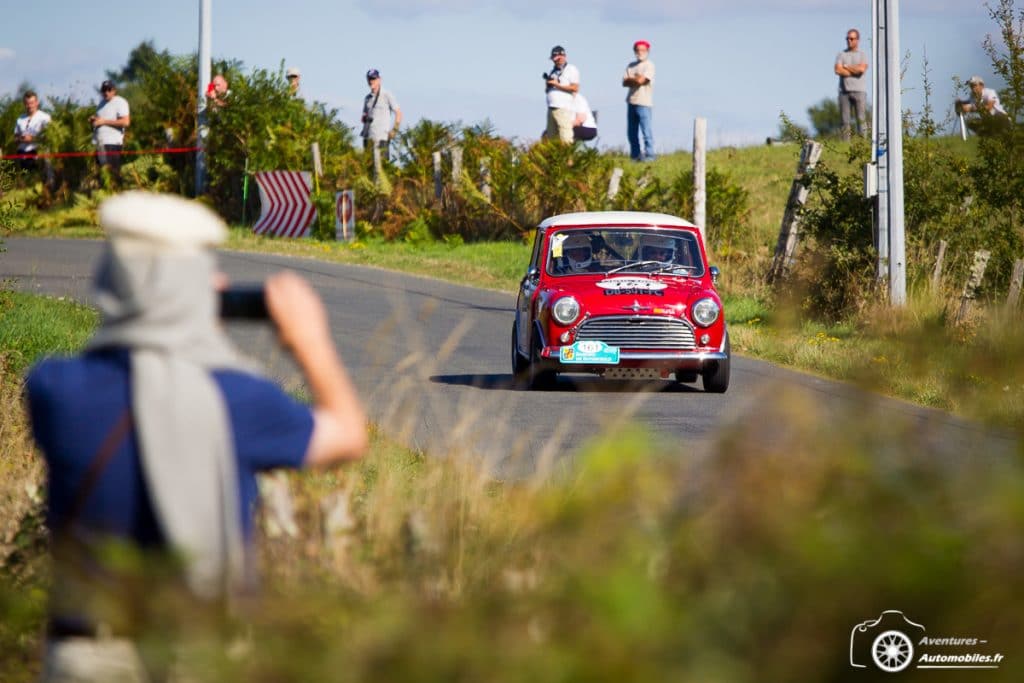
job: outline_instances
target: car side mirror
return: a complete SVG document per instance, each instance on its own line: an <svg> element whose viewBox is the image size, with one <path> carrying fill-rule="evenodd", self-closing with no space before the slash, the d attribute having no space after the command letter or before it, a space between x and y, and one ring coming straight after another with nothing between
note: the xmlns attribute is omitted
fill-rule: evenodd
<svg viewBox="0 0 1024 683"><path fill-rule="evenodd" d="M525 282L535 283L539 281L540 275L540 270L535 266L531 266L528 270L525 276L524 281Z"/></svg>
<svg viewBox="0 0 1024 683"><path fill-rule="evenodd" d="M718 267L713 265L709 267L709 271L713 284L717 285L720 275L720 271Z"/></svg>

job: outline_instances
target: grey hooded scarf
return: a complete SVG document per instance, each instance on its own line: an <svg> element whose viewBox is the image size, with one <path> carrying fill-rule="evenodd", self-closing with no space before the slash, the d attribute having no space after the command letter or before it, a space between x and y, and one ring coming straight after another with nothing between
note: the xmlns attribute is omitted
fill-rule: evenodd
<svg viewBox="0 0 1024 683"><path fill-rule="evenodd" d="M177 197L135 192L112 198L100 207L100 221L110 238L95 277L95 295L103 321L86 348L128 347L131 358L131 404L142 469L158 522L171 547L184 556L187 584L198 597L213 598L232 593L246 582L247 566L241 523L237 472L227 406L210 370L225 368L254 370L233 347L218 323L218 300L212 284L216 264L210 247L224 240L226 230L221 220L203 205Z"/></svg>

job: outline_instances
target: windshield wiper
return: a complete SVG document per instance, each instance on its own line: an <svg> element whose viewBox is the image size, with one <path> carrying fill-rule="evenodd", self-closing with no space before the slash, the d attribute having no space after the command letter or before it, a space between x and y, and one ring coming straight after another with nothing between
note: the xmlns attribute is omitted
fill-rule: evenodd
<svg viewBox="0 0 1024 683"><path fill-rule="evenodd" d="M683 275L690 278L691 272L696 270L696 266L689 266L678 264L663 266L663 267L651 273L653 274L659 274L668 273L676 275ZM683 270L683 273L677 273L673 271Z"/></svg>
<svg viewBox="0 0 1024 683"><path fill-rule="evenodd" d="M608 271L604 274L609 275L624 271L627 269L638 268L653 265L662 265L662 261L649 260L645 260L621 266Z"/></svg>

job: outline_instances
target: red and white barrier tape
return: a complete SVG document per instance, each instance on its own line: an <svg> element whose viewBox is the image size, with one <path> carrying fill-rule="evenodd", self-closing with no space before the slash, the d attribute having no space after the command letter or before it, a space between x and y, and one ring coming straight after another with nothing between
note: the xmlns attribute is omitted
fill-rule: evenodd
<svg viewBox="0 0 1024 683"><path fill-rule="evenodd" d="M179 147L175 148L165 148L145 150L128 150L97 152L98 151L82 152L66 152L44 153L39 154L29 153L13 154L0 156L0 159L34 159L57 158L86 157L97 156L101 154L110 156L117 155L173 154L178 153L188 153L198 151L199 147Z"/></svg>

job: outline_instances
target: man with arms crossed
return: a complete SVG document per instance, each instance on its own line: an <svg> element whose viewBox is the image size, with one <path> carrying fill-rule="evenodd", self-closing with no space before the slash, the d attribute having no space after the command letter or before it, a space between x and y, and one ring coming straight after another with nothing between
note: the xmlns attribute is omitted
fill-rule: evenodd
<svg viewBox="0 0 1024 683"><path fill-rule="evenodd" d="M650 45L647 41L641 40L634 43L634 52L636 60L628 64L621 84L628 88L627 99L627 135L630 146L630 156L634 161L651 160L655 159L652 128L653 82L655 75L655 66L648 58ZM643 151L640 142L641 133L643 138Z"/></svg>
<svg viewBox="0 0 1024 683"><path fill-rule="evenodd" d="M866 115L867 81L865 77L868 67L865 53L859 49L859 30L852 28L847 31L846 39L847 49L837 55L834 72L839 78L839 87L838 102L841 120L841 133L844 140L849 140L851 133L851 108L853 109L858 123L859 135L867 136Z"/></svg>
<svg viewBox="0 0 1024 683"><path fill-rule="evenodd" d="M130 112L128 102L122 97L118 95L116 85L109 79L102 83L100 90L103 98L95 114L89 119L93 129L93 140L98 152L97 160L100 167L109 166L115 177L119 178L121 163L121 154L123 150L124 132L130 124Z"/></svg>

